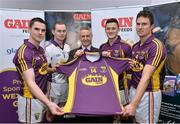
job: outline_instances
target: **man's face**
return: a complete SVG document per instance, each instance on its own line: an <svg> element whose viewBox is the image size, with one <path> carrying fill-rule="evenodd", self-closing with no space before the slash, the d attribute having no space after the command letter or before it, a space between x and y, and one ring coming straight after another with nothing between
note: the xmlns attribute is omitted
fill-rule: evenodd
<svg viewBox="0 0 180 124"><path fill-rule="evenodd" d="M80 33L80 40L82 44L84 47L89 47L87 46L91 45L92 41L92 35L90 30L81 30Z"/></svg>
<svg viewBox="0 0 180 124"><path fill-rule="evenodd" d="M139 17L136 21L136 29L137 33L140 38L144 38L149 37L152 33L152 29L153 27L150 23L150 22L149 18L145 17Z"/></svg>
<svg viewBox="0 0 180 124"><path fill-rule="evenodd" d="M54 31L53 29L52 32L54 36L54 40L57 41L64 41L66 37L67 33L67 30L65 25L63 24L56 24Z"/></svg>
<svg viewBox="0 0 180 124"><path fill-rule="evenodd" d="M39 22L35 22L32 26L32 27L29 28L30 36L34 41L39 43L45 38L46 28L45 24Z"/></svg>
<svg viewBox="0 0 180 124"><path fill-rule="evenodd" d="M108 23L105 28L106 36L107 34L108 39L115 39L117 37L119 30L119 28L117 24L113 22L112 23Z"/></svg>

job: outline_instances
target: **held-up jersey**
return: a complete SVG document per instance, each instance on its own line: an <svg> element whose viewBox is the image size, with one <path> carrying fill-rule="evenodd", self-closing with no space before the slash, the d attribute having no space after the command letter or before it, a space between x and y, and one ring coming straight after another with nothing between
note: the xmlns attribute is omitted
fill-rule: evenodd
<svg viewBox="0 0 180 124"><path fill-rule="evenodd" d="M90 52L85 52L87 53L79 58L73 60L66 64L61 66L57 69L59 73L63 73L69 76L69 94L67 102L63 110L67 113L83 114L100 115L112 115L117 114L123 111L124 108L121 104L119 91L118 80L118 75L122 73L124 71L129 70L128 59L123 59L101 58L99 54Z"/></svg>

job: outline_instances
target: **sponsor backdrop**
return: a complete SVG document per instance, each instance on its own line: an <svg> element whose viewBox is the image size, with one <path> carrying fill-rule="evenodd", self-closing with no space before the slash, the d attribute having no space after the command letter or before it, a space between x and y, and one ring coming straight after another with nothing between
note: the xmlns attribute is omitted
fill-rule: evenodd
<svg viewBox="0 0 180 124"><path fill-rule="evenodd" d="M158 38L162 40L166 47L168 55L167 57L166 70L166 75L172 75L170 76L166 76L163 85L163 89L162 102L160 114L160 123L180 123L180 76L177 75L180 74L180 2L176 2L174 3L165 4L159 5L146 7L143 9L147 9L149 10L153 13L155 20L154 24L155 34Z"/></svg>
<svg viewBox="0 0 180 124"><path fill-rule="evenodd" d="M51 31L53 26L56 21L59 21L65 23L67 26L67 30L68 30L66 42L70 45L71 49L74 49L80 46L79 35L79 31L81 27L85 27L86 26L91 27L91 16L90 12L83 12L78 11L70 12L55 12L49 11L51 12L46 11L45 14L45 19L48 25L47 30L46 40L50 40L52 36L51 35Z"/></svg>
<svg viewBox="0 0 180 124"><path fill-rule="evenodd" d="M178 2L176 3L172 3L147 7L133 7L117 8L95 9L90 12L85 12L81 11L68 12L45 11L45 19L48 25L47 30L46 40L50 40L51 36L51 30L53 25L55 21L61 21L67 23L68 33L67 42L71 47L72 49L76 48L80 45L78 36L80 27L87 26L92 27L93 35L93 46L98 47L103 43L107 41L107 38L105 34L104 28L107 18L117 18L119 22L120 31L119 33L124 40L128 43L133 44L138 41L138 38L135 29L135 24L136 16L139 11L143 9L147 9L151 10L154 14L155 18L155 33L163 42L166 46L168 50L168 61L166 69L167 75L172 75L175 77L170 77L166 76L163 91L164 91L160 117L160 123L175 122L180 122L179 116L180 110L180 95L179 97L180 90L179 79L178 75L180 66L178 62L179 60L179 39L180 33L179 29L180 25L180 3ZM30 19L34 17L40 17L44 18L44 11L38 11L16 10L6 10L2 9L4 10L0 10L0 23L2 28L0 30L0 96L0 100L1 104L0 109L0 122L17 122L17 94L19 90L19 85L23 82L20 82L13 64L12 59L17 49L22 43L24 38L27 38L29 34L27 29Z"/></svg>
<svg viewBox="0 0 180 124"><path fill-rule="evenodd" d="M17 108L17 93L19 92L21 83L18 76L14 65L12 62L12 60L17 49L23 42L23 39L28 38L28 30L27 30L29 22L33 17L39 17L44 18L44 12L42 11L37 11L17 10L9 10L5 9L7 10L0 10L0 23L1 27L0 32L0 103L1 101L0 110L0 122L18 122L17 113L16 114Z"/></svg>
<svg viewBox="0 0 180 124"><path fill-rule="evenodd" d="M107 38L105 33L105 29L104 29L106 21L109 18L115 18L117 19L119 23L119 27L120 29L119 34L123 40L124 39L127 42L131 44L131 45L138 41L138 38L136 33L135 26L136 16L139 11L143 9L142 7L135 7L117 8L118 7L114 8L100 9L95 10L97 9L92 10L91 17L92 15L92 23L93 41L93 46L99 47L101 44L107 42Z"/></svg>

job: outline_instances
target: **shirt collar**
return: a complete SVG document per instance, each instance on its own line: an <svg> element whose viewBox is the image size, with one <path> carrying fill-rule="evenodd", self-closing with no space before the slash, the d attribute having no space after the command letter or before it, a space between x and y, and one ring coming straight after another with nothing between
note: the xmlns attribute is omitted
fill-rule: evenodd
<svg viewBox="0 0 180 124"><path fill-rule="evenodd" d="M29 43L29 39L24 39L24 44L25 44L32 49L37 49L35 45L30 42Z"/></svg>
<svg viewBox="0 0 180 124"><path fill-rule="evenodd" d="M87 47L82 46L80 47L84 50L87 48L90 52L91 48L91 45L90 45Z"/></svg>
<svg viewBox="0 0 180 124"><path fill-rule="evenodd" d="M29 43L29 39L24 39L24 44L28 46L29 48L38 50L43 51L43 49L40 45L38 49L34 44L33 45L30 41Z"/></svg>
<svg viewBox="0 0 180 124"><path fill-rule="evenodd" d="M61 48L58 43L54 40L51 40L51 43L57 47L60 47ZM64 46L64 45L63 44L63 46Z"/></svg>
<svg viewBox="0 0 180 124"><path fill-rule="evenodd" d="M118 44L121 40L121 37L118 35L117 39L114 41L112 45L114 44ZM109 41L108 40L107 44L110 45Z"/></svg>
<svg viewBox="0 0 180 124"><path fill-rule="evenodd" d="M151 42L154 38L155 36L152 34L143 44L142 46L147 44L151 43ZM139 41L139 43L140 43L140 42Z"/></svg>

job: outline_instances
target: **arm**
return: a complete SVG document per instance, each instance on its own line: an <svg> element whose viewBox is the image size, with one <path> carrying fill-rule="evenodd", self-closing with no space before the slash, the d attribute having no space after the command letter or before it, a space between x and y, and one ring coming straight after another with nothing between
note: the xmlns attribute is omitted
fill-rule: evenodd
<svg viewBox="0 0 180 124"><path fill-rule="evenodd" d="M125 107L125 110L123 114L124 116L128 115L129 116L134 116L135 114L136 109L138 106L140 102L142 97L143 97L145 91L148 85L148 83L155 69L155 67L151 65L145 65L144 69L143 70L141 79L138 86L136 90L136 94L131 103Z"/></svg>
<svg viewBox="0 0 180 124"><path fill-rule="evenodd" d="M23 72L23 75L24 79L27 83L29 89L32 94L38 99L46 105L47 105L50 110L52 113L53 114L57 115L61 115L64 114L62 110L54 103L48 100L48 99L42 91L37 85L35 81L35 78L34 71L31 67L31 69L29 69Z"/></svg>

